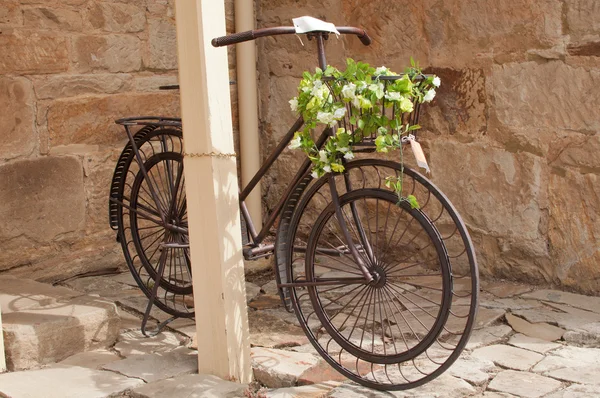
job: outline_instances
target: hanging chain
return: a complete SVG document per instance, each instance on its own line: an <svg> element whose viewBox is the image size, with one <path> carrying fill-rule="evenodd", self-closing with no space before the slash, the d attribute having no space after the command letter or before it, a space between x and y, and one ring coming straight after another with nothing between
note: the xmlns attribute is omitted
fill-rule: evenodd
<svg viewBox="0 0 600 398"><path fill-rule="evenodd" d="M183 155L185 157L193 157L191 158L198 157L208 157L225 158L229 158L236 157L236 153L224 153L216 152L212 151L214 152L202 153L188 153L184 152Z"/></svg>

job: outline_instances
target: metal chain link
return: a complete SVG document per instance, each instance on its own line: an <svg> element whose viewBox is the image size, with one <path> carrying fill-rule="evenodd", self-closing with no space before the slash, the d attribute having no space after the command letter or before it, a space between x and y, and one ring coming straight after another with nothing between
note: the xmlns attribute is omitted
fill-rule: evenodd
<svg viewBox="0 0 600 398"><path fill-rule="evenodd" d="M185 157L210 157L223 158L227 158L236 157L236 153L224 153L216 152L212 151L214 152L204 153L188 153L184 152L183 155Z"/></svg>

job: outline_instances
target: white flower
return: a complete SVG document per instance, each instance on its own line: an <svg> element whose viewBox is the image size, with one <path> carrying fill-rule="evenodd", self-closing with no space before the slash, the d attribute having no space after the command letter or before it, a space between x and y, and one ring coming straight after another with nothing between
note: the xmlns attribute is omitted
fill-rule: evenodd
<svg viewBox="0 0 600 398"><path fill-rule="evenodd" d="M333 113L319 111L317 114L317 120L322 123L325 124L332 124L335 122L335 118Z"/></svg>
<svg viewBox="0 0 600 398"><path fill-rule="evenodd" d="M325 165L323 168L324 171L328 173L331 172L331 166L329 165Z"/></svg>
<svg viewBox="0 0 600 398"><path fill-rule="evenodd" d="M424 102L429 102L435 98L436 93L434 89L430 89L425 95L423 99Z"/></svg>
<svg viewBox="0 0 600 398"><path fill-rule="evenodd" d="M390 92L385 95L385 98L391 101L397 101L401 99L401 93L397 92Z"/></svg>
<svg viewBox="0 0 600 398"><path fill-rule="evenodd" d="M318 178L319 176L317 172L318 171L313 170L311 174L311 177L314 178Z"/></svg>
<svg viewBox="0 0 600 398"><path fill-rule="evenodd" d="M302 90L304 93L312 91L311 90L311 88L309 87L303 87Z"/></svg>
<svg viewBox="0 0 600 398"><path fill-rule="evenodd" d="M413 105L412 101L405 97L402 97L399 104L400 108L401 111L406 113L414 111L413 110Z"/></svg>
<svg viewBox="0 0 600 398"><path fill-rule="evenodd" d="M439 87L441 83L441 79L437 76L435 76L432 82L432 83L435 87Z"/></svg>
<svg viewBox="0 0 600 398"><path fill-rule="evenodd" d="M338 151L343 153L347 153L350 149L347 147L340 147L342 148L337 148Z"/></svg>
<svg viewBox="0 0 600 398"><path fill-rule="evenodd" d="M297 97L293 97L289 102L291 109L294 112L296 112L298 108L298 99Z"/></svg>
<svg viewBox="0 0 600 398"><path fill-rule="evenodd" d="M333 115L336 120L338 120L344 117L346 113L346 109L344 108L337 108L334 112L334 114Z"/></svg>
<svg viewBox="0 0 600 398"><path fill-rule="evenodd" d="M319 159L320 161L326 163L328 159L327 158L327 154L325 150L320 150L319 153Z"/></svg>
<svg viewBox="0 0 600 398"><path fill-rule="evenodd" d="M357 87L357 91L360 92L364 91L367 87L367 83L363 81L359 81Z"/></svg>
<svg viewBox="0 0 600 398"><path fill-rule="evenodd" d="M361 100L362 96L357 96L353 98L352 101L353 106L357 108L360 108Z"/></svg>
<svg viewBox="0 0 600 398"><path fill-rule="evenodd" d="M300 135L297 134L293 140L290 143L288 147L290 149L297 149L301 147L301 139Z"/></svg>
<svg viewBox="0 0 600 398"><path fill-rule="evenodd" d="M378 99L381 99L384 95L384 87L383 83L377 83L375 84L370 84L368 88L375 93Z"/></svg>
<svg viewBox="0 0 600 398"><path fill-rule="evenodd" d="M375 69L375 75L382 75L387 74L388 70L388 68L384 66L382 66Z"/></svg>
<svg viewBox="0 0 600 398"><path fill-rule="evenodd" d="M353 153L349 151L345 153L344 158L348 160L354 159L354 157L355 157Z"/></svg>
<svg viewBox="0 0 600 398"><path fill-rule="evenodd" d="M341 92L343 98L349 99L353 99L355 97L356 85L352 83L347 83L349 84L344 85Z"/></svg>

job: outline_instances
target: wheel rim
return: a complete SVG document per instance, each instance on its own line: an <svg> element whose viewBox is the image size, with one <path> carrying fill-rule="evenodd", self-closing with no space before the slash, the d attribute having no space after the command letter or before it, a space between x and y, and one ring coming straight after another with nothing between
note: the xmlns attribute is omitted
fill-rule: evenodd
<svg viewBox="0 0 600 398"><path fill-rule="evenodd" d="M369 245L369 250L361 250L361 257L375 278L371 284L349 288L345 285L307 288L315 312L332 340L351 355L375 364L392 364L406 361L417 356L430 346L442 330L447 318L450 307L451 282L449 266L445 249L434 228L422 213L403 202L397 205L398 197L390 192L381 190L358 190L345 195L340 200L341 209L354 241L358 245L360 239ZM326 273L346 274L348 278L360 276L359 268L347 251L341 256L321 254L319 263L315 264L316 255L321 247L330 245L331 231L337 224L334 207L332 203L319 217L309 239L306 256L306 280L313 281L317 278L315 268L330 270ZM439 292L439 303L425 296L419 290L427 294L430 288ZM401 251L400 257L401 263L393 260L394 251ZM336 236L336 244L344 245L343 239ZM410 228L416 235L408 239ZM342 308L331 309L332 304ZM366 231L361 238L360 229Z"/></svg>

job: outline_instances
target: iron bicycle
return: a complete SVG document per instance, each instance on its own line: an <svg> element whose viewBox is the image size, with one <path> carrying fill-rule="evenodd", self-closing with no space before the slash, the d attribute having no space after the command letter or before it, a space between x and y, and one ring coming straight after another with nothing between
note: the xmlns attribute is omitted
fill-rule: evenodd
<svg viewBox="0 0 600 398"><path fill-rule="evenodd" d="M459 357L474 326L479 288L477 261L467 228L449 199L426 177L403 163L371 157L375 149L371 136L355 147L356 159L344 162L345 171L314 178L310 174L311 161L306 158L261 226L250 217L245 201L304 124L300 116L280 141L248 184L240 190L240 210L245 229L243 253L246 261L273 255L278 290L285 309L296 314L299 323L317 352L335 369L350 379L369 387L382 390L397 390L416 387L440 375ZM150 300L143 327L153 304L174 317L194 317L194 309L183 166L184 154L181 119L148 116L119 119L129 139L118 160L111 186L109 205L110 225L117 233L127 264L140 288ZM274 27L238 33L214 39L212 45L219 47L273 35L297 34L294 27ZM421 205L417 208L398 200L397 193L386 186L387 177L403 178L402 193L415 196ZM329 32L313 31L307 33L308 40L316 42L319 67L327 67L324 42L329 36ZM352 27L336 27L340 33L355 35L367 46L372 41L363 29ZM314 142L319 148L325 143L332 130L326 127ZM411 124L417 124L420 106L415 104L414 111L406 116ZM277 226L273 241L272 231Z"/></svg>

